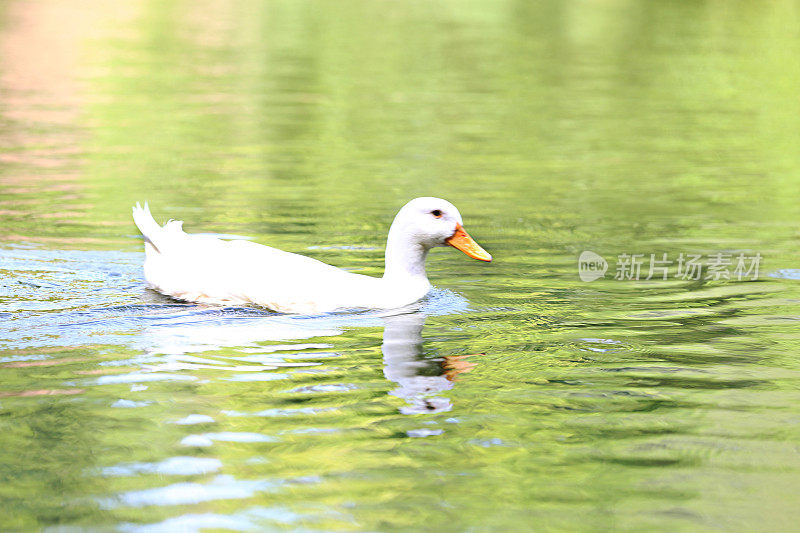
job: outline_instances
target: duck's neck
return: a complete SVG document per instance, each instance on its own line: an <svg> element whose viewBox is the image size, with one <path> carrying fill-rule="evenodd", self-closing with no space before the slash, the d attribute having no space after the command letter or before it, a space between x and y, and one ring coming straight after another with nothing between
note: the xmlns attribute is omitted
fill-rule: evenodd
<svg viewBox="0 0 800 533"><path fill-rule="evenodd" d="M414 237L393 224L390 229L387 241L385 256L385 270L383 278L387 280L395 280L400 281L404 280L427 281L425 266L428 249L418 242Z"/></svg>

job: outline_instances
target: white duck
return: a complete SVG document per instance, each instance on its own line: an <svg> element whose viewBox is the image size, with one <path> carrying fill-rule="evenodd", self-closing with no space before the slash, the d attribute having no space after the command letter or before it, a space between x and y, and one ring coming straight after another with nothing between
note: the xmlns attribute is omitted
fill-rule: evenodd
<svg viewBox="0 0 800 533"><path fill-rule="evenodd" d="M162 227L155 222L146 203L143 209L138 203L133 209L134 222L144 236L146 256L144 266L145 277L150 287L166 295L185 301L218 304L255 304L275 311L293 313L315 313L354 308L386 309L402 307L425 297L431 287L424 268L428 251L433 247L450 245L479 260L490 262L492 257L463 230L461 214L451 203L439 198L423 197L410 201L399 211L390 228L385 253L385 272L382 278L351 273L311 258L243 240L229 241L206 235L191 235L184 232L181 221L170 221Z"/></svg>

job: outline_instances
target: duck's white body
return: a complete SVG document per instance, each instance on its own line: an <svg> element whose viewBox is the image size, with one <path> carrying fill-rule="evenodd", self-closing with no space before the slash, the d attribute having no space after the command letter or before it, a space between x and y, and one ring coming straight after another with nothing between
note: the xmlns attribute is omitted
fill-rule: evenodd
<svg viewBox="0 0 800 533"><path fill-rule="evenodd" d="M424 265L428 250L434 246L451 243L458 230L471 241L460 227L461 218L456 208L444 200L432 198L419 198L408 203L398 214L391 227L387 243L385 275L380 278L351 273L311 258L247 241L237 240L230 241L210 236L186 234L182 229L182 222L170 221L162 227L155 222L147 205L133 207L133 218L145 239L144 275L149 285L161 293L186 301L216 304L255 304L275 311L294 313L318 313L340 309L363 308L384 309L401 307L417 301L426 295L430 288ZM486 261L492 258L484 251L485 257L477 257ZM440 216L433 217L429 214L438 212Z"/></svg>

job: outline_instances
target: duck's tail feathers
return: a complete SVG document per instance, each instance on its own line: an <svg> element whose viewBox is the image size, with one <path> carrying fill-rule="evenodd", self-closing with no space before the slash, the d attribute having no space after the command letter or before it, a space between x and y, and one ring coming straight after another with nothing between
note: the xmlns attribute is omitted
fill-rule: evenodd
<svg viewBox="0 0 800 533"><path fill-rule="evenodd" d="M161 253L154 241L158 241L158 235L162 232L162 228L156 223L150 212L148 203L146 201L143 208L138 201L132 209L134 223L142 234L145 244L145 249L146 253L154 252Z"/></svg>
<svg viewBox="0 0 800 533"><path fill-rule="evenodd" d="M161 228L155 221L150 212L149 207L146 201L143 208L138 201L132 209L133 217L134 222L142 234L142 235L146 237L155 235Z"/></svg>
<svg viewBox="0 0 800 533"><path fill-rule="evenodd" d="M160 254L170 242L174 242L176 237L184 236L182 229L182 221L169 220L163 227L158 225L151 214L146 201L143 208L138 201L132 209L134 222L144 237L146 253L152 251Z"/></svg>

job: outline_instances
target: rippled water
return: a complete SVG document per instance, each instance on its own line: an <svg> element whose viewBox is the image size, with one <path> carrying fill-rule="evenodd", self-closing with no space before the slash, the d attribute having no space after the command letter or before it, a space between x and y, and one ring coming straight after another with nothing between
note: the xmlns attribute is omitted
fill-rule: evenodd
<svg viewBox="0 0 800 533"><path fill-rule="evenodd" d="M798 248L800 149L800 37L797 2L748 3L690 2L322 2L304 1L110 2L16 0L0 5L0 520L3 530L236 531L602 531L791 530L797 522L800 481L800 252ZM201 306L173 301L144 288L140 239L130 219L130 205L148 199L158 221L182 218L188 231L242 236L372 275L381 275L384 237L394 214L408 199L425 195L443 196L461 208L466 228L496 259L483 265L449 249L434 250L427 265L435 290L420 304L393 312L281 315L254 308ZM579 279L578 256L590 250L608 261L606 276L588 283ZM678 275L680 256L701 255L705 266L699 279ZM760 254L759 275L735 276L736 260ZM642 254L641 279L622 275L625 255ZM709 261L720 253L731 279L710 277ZM648 276L651 254L673 261L666 272Z"/></svg>

